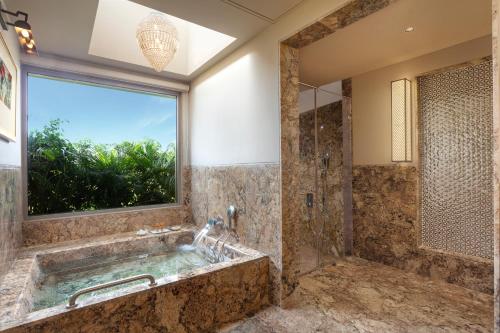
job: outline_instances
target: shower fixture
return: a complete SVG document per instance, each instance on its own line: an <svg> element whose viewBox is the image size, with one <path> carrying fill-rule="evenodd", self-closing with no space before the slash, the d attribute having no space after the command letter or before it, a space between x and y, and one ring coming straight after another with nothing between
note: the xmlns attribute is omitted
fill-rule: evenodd
<svg viewBox="0 0 500 333"><path fill-rule="evenodd" d="M329 167L330 159L330 155L327 151L322 157L322 164L324 169L327 170Z"/></svg>
<svg viewBox="0 0 500 333"><path fill-rule="evenodd" d="M313 194L314 193L307 193L306 196L306 205L308 208L312 208L313 206L314 199Z"/></svg>

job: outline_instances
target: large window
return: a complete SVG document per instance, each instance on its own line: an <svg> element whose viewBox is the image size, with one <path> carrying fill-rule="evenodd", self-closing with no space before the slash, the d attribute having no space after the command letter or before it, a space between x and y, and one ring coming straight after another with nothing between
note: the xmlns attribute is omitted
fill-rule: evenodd
<svg viewBox="0 0 500 333"><path fill-rule="evenodd" d="M28 215L50 214L171 203L176 203L177 137L177 96L123 85L109 85L71 78L58 75L51 76L29 73L27 77L27 197Z"/></svg>

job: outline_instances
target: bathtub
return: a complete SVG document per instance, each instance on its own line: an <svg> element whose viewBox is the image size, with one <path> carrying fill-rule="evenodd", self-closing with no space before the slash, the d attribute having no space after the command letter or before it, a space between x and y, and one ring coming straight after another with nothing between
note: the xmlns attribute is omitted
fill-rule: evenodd
<svg viewBox="0 0 500 333"><path fill-rule="evenodd" d="M192 265L173 270L168 260L186 255L177 249L192 242L195 231L191 226L184 226L179 230L161 234L148 234L144 236L125 234L63 244L39 246L24 249L18 256L11 269L4 278L0 290L0 332L161 332L211 332L220 326L256 312L268 304L269 268L269 258L260 252L236 244L224 246L224 261L213 263L205 256L201 259L188 257ZM42 290L52 275L70 272L80 274L82 265L97 269L123 262L129 263L128 259L141 261L143 267L154 267L156 274L156 285L152 286L144 280L83 296L77 299L75 308L67 308L67 301L60 298L44 299ZM207 242L214 243L216 239L208 238ZM160 269L161 264L166 267L164 271ZM157 261L149 262L149 257Z"/></svg>

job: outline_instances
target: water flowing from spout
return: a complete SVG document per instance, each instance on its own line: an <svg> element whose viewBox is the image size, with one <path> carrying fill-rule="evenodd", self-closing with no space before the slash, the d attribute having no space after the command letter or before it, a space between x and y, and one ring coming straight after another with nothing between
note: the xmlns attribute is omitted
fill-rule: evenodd
<svg viewBox="0 0 500 333"><path fill-rule="evenodd" d="M193 247L199 247L199 245L204 239L208 233L210 229L208 225L201 230L197 233L192 244Z"/></svg>

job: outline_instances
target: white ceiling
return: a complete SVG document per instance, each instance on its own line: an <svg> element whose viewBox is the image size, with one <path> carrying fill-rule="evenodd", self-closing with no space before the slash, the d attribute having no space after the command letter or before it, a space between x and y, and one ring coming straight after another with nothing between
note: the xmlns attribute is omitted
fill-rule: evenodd
<svg viewBox="0 0 500 333"><path fill-rule="evenodd" d="M194 23L227 35L237 38L237 40L202 66L189 75L185 75L165 72L159 74L149 67L145 67L141 65L89 54L91 39L98 6L98 0L4 0L7 8L14 11L20 10L29 13L29 21L32 26L38 49L41 55L46 54L75 59L124 69L147 74L185 81L189 81L273 23L263 17L275 19L303 0L235 0L236 6L221 0L132 0L136 3ZM109 46L117 46L117 39L113 38L113 33L120 33L111 31L107 34Z"/></svg>
<svg viewBox="0 0 500 333"><path fill-rule="evenodd" d="M270 20L275 20L277 19L286 12L291 9L295 6L299 4L302 0L241 0L222 0L228 3L232 3L242 8L261 15Z"/></svg>
<svg viewBox="0 0 500 333"><path fill-rule="evenodd" d="M449 47L470 40L491 34L491 0L399 0L393 4L312 44L300 49L300 81L315 85L321 85L357 75ZM403 32L407 26L414 26L414 31L410 33Z"/></svg>

